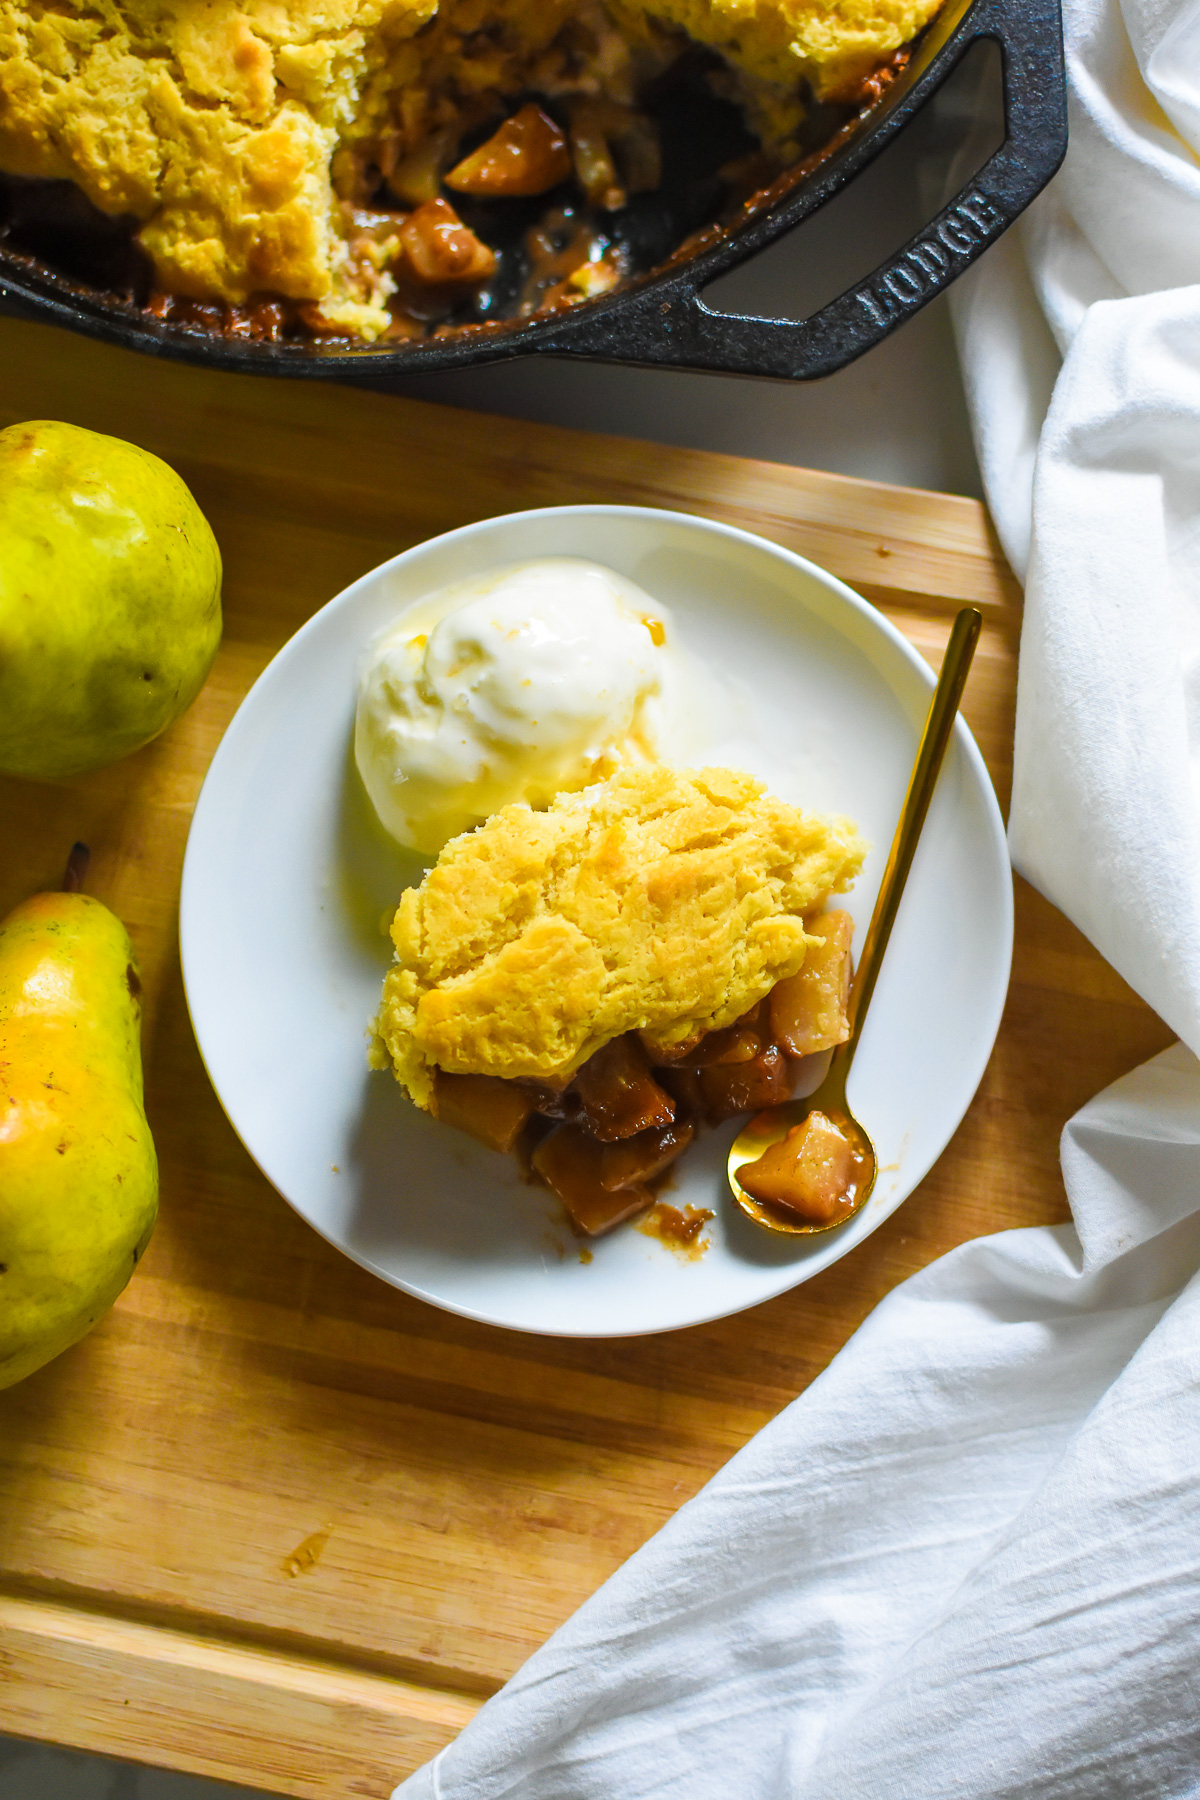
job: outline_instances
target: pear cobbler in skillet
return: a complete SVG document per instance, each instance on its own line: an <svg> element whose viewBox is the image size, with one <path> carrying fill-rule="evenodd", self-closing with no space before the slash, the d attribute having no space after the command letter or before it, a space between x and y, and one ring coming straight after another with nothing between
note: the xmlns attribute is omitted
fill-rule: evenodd
<svg viewBox="0 0 1200 1800"><path fill-rule="evenodd" d="M124 230L131 255L108 280L161 318L238 337L411 341L557 310L600 295L676 253L696 232L732 218L785 169L881 95L942 0L18 0L15 0L0 0L0 236L34 254L109 227Z"/></svg>

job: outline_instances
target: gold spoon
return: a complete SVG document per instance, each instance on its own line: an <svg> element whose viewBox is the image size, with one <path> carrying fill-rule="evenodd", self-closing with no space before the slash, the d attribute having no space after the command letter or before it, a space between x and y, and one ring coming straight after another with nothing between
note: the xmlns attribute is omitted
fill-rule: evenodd
<svg viewBox="0 0 1200 1800"><path fill-rule="evenodd" d="M848 1002L849 1038L835 1049L825 1078L811 1095L759 1112L736 1138L728 1157L728 1177L734 1201L747 1216L771 1232L810 1236L842 1224L866 1203L876 1179L877 1160L873 1142L847 1106L846 1085L879 971L948 744L982 624L981 611L970 606L959 611L951 633ZM851 1144L852 1176L845 1190L846 1208L826 1222L806 1222L786 1208L753 1198L738 1182L738 1173L815 1110L825 1115Z"/></svg>

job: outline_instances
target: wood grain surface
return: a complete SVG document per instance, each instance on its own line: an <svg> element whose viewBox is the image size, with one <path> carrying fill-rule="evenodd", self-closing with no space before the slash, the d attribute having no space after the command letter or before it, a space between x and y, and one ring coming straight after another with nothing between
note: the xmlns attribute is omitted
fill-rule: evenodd
<svg viewBox="0 0 1200 1800"><path fill-rule="evenodd" d="M420 539L480 517L538 505L622 500L731 520L812 557L871 597L936 662L958 603L980 603L986 627L965 707L1003 799L1007 797L1020 597L977 503L747 460L578 433L346 390L221 376L141 359L31 324L0 320L0 422L60 417L134 440L167 458L187 479L216 529L227 567L225 644L201 700L162 739L125 763L71 784L0 783L0 911L57 879L73 839L93 846L89 887L130 925L146 980L147 1103L162 1165L162 1219L143 1266L115 1309L84 1343L0 1398L0 1729L306 1797L380 1796L452 1735L540 1642L763 1424L806 1387L884 1294L931 1259L980 1232L1065 1218L1056 1147L1063 1122L1089 1095L1169 1042L1165 1028L1048 904L1019 882L1013 986L999 1040L978 1096L954 1141L910 1201L849 1257L803 1286L742 1316L661 1337L580 1342L519 1336L452 1317L385 1286L329 1248L289 1210L242 1150L208 1085L189 1026L179 975L175 907L188 821L207 763L248 684L314 609L371 566Z"/></svg>

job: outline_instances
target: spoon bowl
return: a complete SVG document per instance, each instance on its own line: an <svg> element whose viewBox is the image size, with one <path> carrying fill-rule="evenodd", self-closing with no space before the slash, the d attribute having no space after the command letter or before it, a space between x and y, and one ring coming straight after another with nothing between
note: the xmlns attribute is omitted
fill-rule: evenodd
<svg viewBox="0 0 1200 1800"><path fill-rule="evenodd" d="M754 1116L736 1139L729 1156L729 1180L735 1202L746 1215L767 1230L787 1235L814 1235L834 1228L853 1216L867 1201L876 1181L877 1157L871 1138L845 1105L844 1081L832 1066L824 1082L810 1095L764 1111ZM842 1190L841 1203L824 1219L806 1219L789 1207L749 1193L738 1179L740 1172L760 1159L813 1113L821 1113L849 1144L852 1178Z"/></svg>
<svg viewBox="0 0 1200 1800"><path fill-rule="evenodd" d="M854 1115L847 1098L846 1085L877 978L949 741L981 628L982 612L970 606L958 612L949 640L847 1006L849 1035L834 1051L826 1076L812 1094L757 1113L733 1142L726 1169L733 1200L742 1212L765 1230L785 1235L813 1235L837 1228L865 1206L876 1181L878 1159L870 1135ZM812 1187L813 1201L805 1209L769 1197L770 1187L780 1188L787 1154L772 1159L768 1153L787 1138L800 1154L803 1126L818 1114L833 1128L824 1139L835 1147L836 1173L826 1173ZM756 1198L741 1178L763 1191Z"/></svg>

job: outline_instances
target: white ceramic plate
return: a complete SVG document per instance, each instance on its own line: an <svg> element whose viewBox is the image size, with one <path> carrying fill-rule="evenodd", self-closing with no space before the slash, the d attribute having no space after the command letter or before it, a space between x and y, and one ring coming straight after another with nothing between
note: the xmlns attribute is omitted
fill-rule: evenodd
<svg viewBox="0 0 1200 1800"><path fill-rule="evenodd" d="M391 951L379 923L425 866L393 845L376 826L353 767L351 743L357 667L365 643L415 597L493 566L539 556L581 556L613 566L670 607L689 647L743 691L711 759L754 769L785 799L853 816L875 846L848 902L861 934L869 917L934 681L925 663L879 613L825 572L764 540L716 523L647 509L599 506L529 511L476 524L415 548L368 574L318 612L277 656L246 697L215 756L195 812L183 876L180 937L188 1002L205 1065L233 1126L270 1181L324 1237L378 1276L433 1303L483 1321L536 1332L598 1337L667 1330L734 1313L798 1284L850 1251L907 1197L948 1142L976 1090L998 1029L1012 954L1012 891L1002 818L979 751L959 719L855 1062L850 1098L878 1147L881 1172L868 1206L839 1230L810 1239L769 1237L729 1204L723 1171L735 1124L705 1134L683 1159L670 1201L714 1209L708 1252L693 1263L629 1226L594 1244L587 1264L549 1193L523 1183L508 1160L416 1111L390 1076L366 1068L366 1030Z"/></svg>

